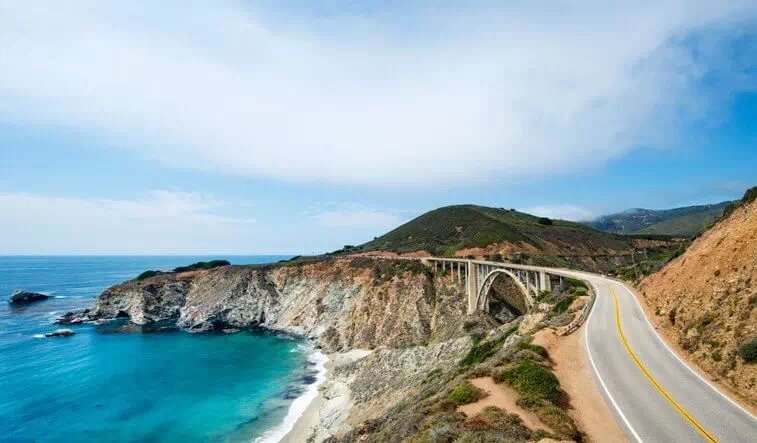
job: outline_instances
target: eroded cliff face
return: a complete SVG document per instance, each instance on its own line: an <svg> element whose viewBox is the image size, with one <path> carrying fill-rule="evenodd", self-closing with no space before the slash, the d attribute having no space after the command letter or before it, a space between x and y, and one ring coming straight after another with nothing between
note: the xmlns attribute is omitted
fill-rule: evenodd
<svg viewBox="0 0 757 443"><path fill-rule="evenodd" d="M286 266L230 266L204 271L162 275L141 281L130 281L110 288L103 293L87 316L93 320L128 316L136 324L147 324L168 320L175 321L178 326L191 332L258 326L302 335L319 341L326 352L345 351L356 348L371 349L381 346L398 347L427 344L432 341L445 340L461 334L466 304L463 288L451 278L435 279L426 268L414 263L377 261L365 258L346 258Z"/></svg>
<svg viewBox="0 0 757 443"><path fill-rule="evenodd" d="M757 364L745 362L736 350L740 345L757 337L757 200L735 210L727 219L720 222L697 239L684 254L644 281L641 286L644 297L654 313L656 322L685 353L689 354L700 367L738 393L755 407L757 396Z"/></svg>

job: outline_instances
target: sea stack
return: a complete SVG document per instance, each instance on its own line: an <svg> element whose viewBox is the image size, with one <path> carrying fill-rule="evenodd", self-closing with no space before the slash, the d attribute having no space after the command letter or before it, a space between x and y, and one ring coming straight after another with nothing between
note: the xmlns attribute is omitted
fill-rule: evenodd
<svg viewBox="0 0 757 443"><path fill-rule="evenodd" d="M9 303L27 303L44 300L51 297L41 293L32 292L20 289L18 289L12 293L8 300Z"/></svg>

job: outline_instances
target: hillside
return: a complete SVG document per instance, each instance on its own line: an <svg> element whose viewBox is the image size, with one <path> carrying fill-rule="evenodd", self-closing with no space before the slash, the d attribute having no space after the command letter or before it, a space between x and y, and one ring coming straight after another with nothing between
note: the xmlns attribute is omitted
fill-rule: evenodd
<svg viewBox="0 0 757 443"><path fill-rule="evenodd" d="M644 280L641 289L656 323L671 340L676 345L715 380L719 380L727 387L735 391L754 405L757 398L757 328L757 266L757 203L757 188L752 188L741 202L727 209L726 216L694 241L685 253L671 262L660 271Z"/></svg>
<svg viewBox="0 0 757 443"><path fill-rule="evenodd" d="M551 220L512 210L471 205L447 206L430 211L367 243L351 250L352 252L383 251L402 254L423 252L429 254L447 256L473 256L480 257L502 255L510 259L527 256L549 257L549 264L565 266L581 267L581 263L569 263L555 257L581 257L610 256L614 259L627 253L629 264L631 251L647 247L651 251L673 247L676 242L666 237L631 237L601 232L583 224L560 220ZM588 268L598 269L595 263Z"/></svg>
<svg viewBox="0 0 757 443"><path fill-rule="evenodd" d="M610 233L623 234L669 235L692 236L696 235L721 216L724 210L731 202L727 201L715 204L683 207L666 210L632 209L619 213L601 217L587 224L599 230Z"/></svg>

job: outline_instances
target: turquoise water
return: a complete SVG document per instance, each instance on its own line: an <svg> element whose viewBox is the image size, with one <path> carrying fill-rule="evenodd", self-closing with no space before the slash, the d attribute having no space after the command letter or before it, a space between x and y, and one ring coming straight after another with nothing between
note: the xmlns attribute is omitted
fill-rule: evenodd
<svg viewBox="0 0 757 443"><path fill-rule="evenodd" d="M227 258L235 264L275 261L282 257L0 257L0 296L5 298L16 288L52 293L56 298L16 308L0 301L0 440L24 442L95 441L143 441L147 442L196 441L250 441L281 421L292 401L313 378L305 344L299 340L266 333L210 334L193 335L177 331L145 333L131 332L121 324L72 326L77 335L69 338L38 338L34 337L57 328L51 322L56 316L73 309L89 306L104 288L137 275L145 269L167 269L204 259Z"/></svg>

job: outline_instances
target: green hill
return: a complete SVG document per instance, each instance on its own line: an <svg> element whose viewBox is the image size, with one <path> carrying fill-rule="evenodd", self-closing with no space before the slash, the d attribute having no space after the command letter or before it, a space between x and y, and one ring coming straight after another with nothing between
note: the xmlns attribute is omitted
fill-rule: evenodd
<svg viewBox="0 0 757 443"><path fill-rule="evenodd" d="M699 233L710 223L718 219L726 208L731 202L722 202L715 204L684 207L665 210L631 209L620 213L604 216L587 224L599 230L610 233L623 234L662 235L693 236Z"/></svg>
<svg viewBox="0 0 757 443"><path fill-rule="evenodd" d="M380 250L401 253L424 250L439 255L452 255L457 251L468 248L484 248L496 243L509 243L523 250L536 250L565 253L573 253L615 250L625 250L629 248L631 239L598 231L583 224L560 220L551 220L512 210L471 205L459 205L439 208L426 213L407 223L359 247L360 250Z"/></svg>

